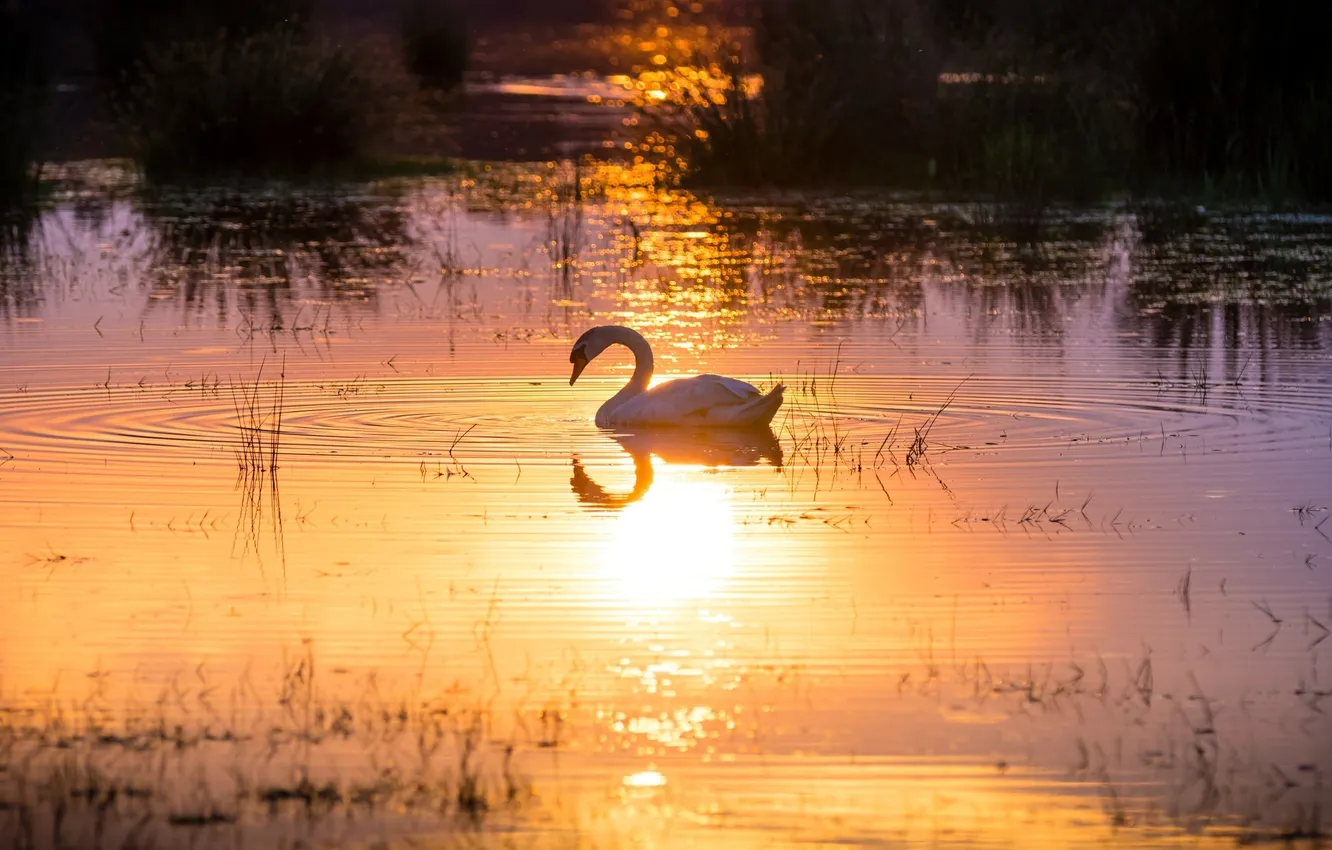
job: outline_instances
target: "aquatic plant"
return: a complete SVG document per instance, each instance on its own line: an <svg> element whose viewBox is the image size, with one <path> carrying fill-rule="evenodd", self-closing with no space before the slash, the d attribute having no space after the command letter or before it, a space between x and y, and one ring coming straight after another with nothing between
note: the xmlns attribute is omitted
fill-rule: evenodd
<svg viewBox="0 0 1332 850"><path fill-rule="evenodd" d="M233 449L237 464L236 488L241 494L241 521L236 530L236 537L244 536L244 551L258 554L260 550L260 528L265 513L269 514L276 551L285 568L285 551L279 477L286 363L284 358L276 380L269 386L264 385L262 363L253 384L234 384L230 387L239 438L237 447ZM264 503L265 490L268 496L268 505Z"/></svg>
<svg viewBox="0 0 1332 850"><path fill-rule="evenodd" d="M175 43L148 51L141 79L128 95L124 112L136 159L150 178L161 179L218 175L255 176L312 172L350 161L365 151L373 126L366 110L373 97L359 56L353 49L307 37L297 29L285 26L237 40L224 33L209 39Z"/></svg>
<svg viewBox="0 0 1332 850"><path fill-rule="evenodd" d="M71 703L0 702L0 846L21 848L178 846L194 830L216 830L239 842L247 829L280 826L298 816L308 837L337 835L338 825L352 818L412 817L442 834L460 819L472 824L520 807L530 795L529 783L514 771L514 744L498 745L491 736L496 721L486 709L469 706L460 696L432 697L413 692L386 695L370 671L353 691L327 684L310 641L297 652L283 652L269 692L258 692L246 674L230 684L212 679L201 662L194 672L197 686L165 686L154 703L127 699L125 709L112 708L101 687ZM353 751L362 762L348 768L341 758Z"/></svg>
<svg viewBox="0 0 1332 850"><path fill-rule="evenodd" d="M719 64L725 83L686 104L676 135L692 177L702 183L792 185L830 183L887 185L987 193L1002 205L1039 210L1054 196L1085 198L1099 194L1099 180L1124 134L1112 126L1119 113L1099 105L1104 81L1090 73L1052 73L1059 60L993 32L975 46L957 44L943 31L938 14L910 0L878 4L839 0L830 6L805 0L763 0L756 5L753 72L762 85L747 83L736 55ZM953 66L967 69L966 73L944 72Z"/></svg>
<svg viewBox="0 0 1332 850"><path fill-rule="evenodd" d="M563 162L550 179L551 189L547 214L547 252L556 277L566 295L572 292L571 288L579 273L580 256L584 235L583 230L585 214L584 203L584 180L581 161L575 160L572 164L572 173L568 174Z"/></svg>
<svg viewBox="0 0 1332 850"><path fill-rule="evenodd" d="M458 4L447 0L413 0L403 14L401 22L401 37L405 64L424 86L448 92L460 86L470 58L472 42L464 14Z"/></svg>

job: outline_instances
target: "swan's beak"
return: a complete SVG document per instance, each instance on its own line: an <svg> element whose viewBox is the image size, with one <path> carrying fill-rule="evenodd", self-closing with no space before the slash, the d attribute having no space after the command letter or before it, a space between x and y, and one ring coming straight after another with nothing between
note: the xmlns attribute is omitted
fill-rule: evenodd
<svg viewBox="0 0 1332 850"><path fill-rule="evenodd" d="M569 382L571 386L575 383L579 376L586 367L588 363L587 358L580 351L571 356L571 361L573 365L573 370Z"/></svg>

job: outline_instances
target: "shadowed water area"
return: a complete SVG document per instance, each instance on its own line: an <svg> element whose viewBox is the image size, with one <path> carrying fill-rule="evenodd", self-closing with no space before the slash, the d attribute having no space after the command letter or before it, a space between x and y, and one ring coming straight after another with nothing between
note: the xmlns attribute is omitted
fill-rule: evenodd
<svg viewBox="0 0 1332 850"><path fill-rule="evenodd" d="M427 846L641 846L1218 844L1313 837L1325 830L1332 752L1325 639L1332 624L1332 244L1327 217L1242 210L1064 209L1033 242L983 209L872 197L708 198L658 186L650 168L482 165L453 177L336 186L183 193L143 191L111 163L70 168L52 207L6 250L0 287L0 843L6 846L291 846L298 840L355 847L423 838ZM658 379L710 371L788 390L770 436L601 431L591 417L633 370L628 351L612 348L569 387L570 344L594 324L632 325L653 343Z"/></svg>

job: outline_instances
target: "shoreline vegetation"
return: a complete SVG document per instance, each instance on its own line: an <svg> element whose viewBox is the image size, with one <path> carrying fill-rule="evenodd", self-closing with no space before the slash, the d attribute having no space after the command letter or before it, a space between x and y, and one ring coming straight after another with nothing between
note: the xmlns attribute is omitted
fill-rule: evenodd
<svg viewBox="0 0 1332 850"><path fill-rule="evenodd" d="M683 8L662 0L607 0L607 19L628 33L632 49L652 44L632 70L685 79L657 104L643 103L630 121L646 138L629 152L661 160L668 180L706 189L888 189L985 200L998 217L1038 224L1050 204L1150 198L1152 203L1239 202L1318 204L1332 200L1332 68L1319 62L1317 46L1332 36L1332 25L1307 19L1292 0L1258 8L1240 1L1040 3L1029 0L888 0L751 0L739 6L696 3ZM59 24L36 2L20 2L4 8L0 106L9 118L0 134L0 209L29 209L37 197L52 124L51 94L58 86L58 26L84 28L102 125L150 182L199 183L260 178L369 178L450 170L448 137L466 117L453 108L478 40L459 5L448 0L413 0L398 11L397 30L375 36L335 31L317 15L318 0L202 2L181 8L164 0L88 0L87 21ZM406 154L396 138L404 120L432 125L433 143ZM707 88L687 82L702 71Z"/></svg>
<svg viewBox="0 0 1332 850"><path fill-rule="evenodd" d="M258 179L341 178L360 179L451 171L441 126L472 49L466 19L451 0L417 0L403 14L402 33L360 37L319 22L317 0L207 0L185 5L158 0L87 0L75 20L66 21L37 0L20 0L0 9L0 107L7 118L0 130L0 210L26 209L36 200L44 163L63 159L49 136L74 133L95 136L94 148L105 157L129 157L148 182L189 184ZM78 100L73 108L60 109L58 99ZM401 136L430 136L403 144ZM78 59L63 56L72 43Z"/></svg>
<svg viewBox="0 0 1332 850"><path fill-rule="evenodd" d="M911 0L755 0L749 5L754 45L745 57L734 51L722 59L722 96L696 98L675 117L684 121L678 136L691 180L701 185L878 186L984 195L1035 210L1052 201L1093 202L1115 195L1309 202L1332 201L1332 69L1317 57L1332 28L1306 17L1294 1L1259 7L1236 0L1187 0L1173 4L972 0L934 4ZM758 75L762 87L745 95L745 76Z"/></svg>

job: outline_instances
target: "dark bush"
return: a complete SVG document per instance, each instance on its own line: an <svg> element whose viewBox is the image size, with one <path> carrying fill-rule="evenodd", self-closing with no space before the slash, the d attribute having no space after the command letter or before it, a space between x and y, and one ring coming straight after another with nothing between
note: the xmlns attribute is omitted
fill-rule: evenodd
<svg viewBox="0 0 1332 850"><path fill-rule="evenodd" d="M149 177L172 179L195 176L301 174L345 163L363 152L372 126L366 110L373 97L358 55L348 49L311 39L290 28L282 27L237 41L223 34L208 40L177 43L148 52L140 80L129 93L125 113L137 159Z"/></svg>
<svg viewBox="0 0 1332 850"><path fill-rule="evenodd" d="M932 109L938 74L937 57L914 3L855 0L763 0L755 4L753 68L744 68L762 78L760 94L747 98L739 58L728 58L724 104L702 97L688 108L699 134L688 131L681 140L698 178L709 182L789 185L816 182L891 182L926 169L913 136L929 117L918 112Z"/></svg>
<svg viewBox="0 0 1332 850"><path fill-rule="evenodd" d="M466 21L457 4L448 0L412 0L402 17L402 42L405 64L424 86L443 91L452 91L461 85L470 59L472 44Z"/></svg>
<svg viewBox="0 0 1332 850"><path fill-rule="evenodd" d="M1118 188L1332 199L1332 66L1322 54L1332 39L1332 17L1315 15L1299 0L1259 4L1244 0L940 0L755 0L749 5L754 34L751 63L764 82L760 96L747 100L734 85L723 104L696 100L677 139L699 181L768 184L866 182L908 187L932 186L987 194L1000 201L1039 206L1054 198L1089 200Z"/></svg>
<svg viewBox="0 0 1332 850"><path fill-rule="evenodd" d="M1136 0L1125 16L1141 49L1133 63L1133 92L1137 118L1136 176L1149 185L1161 177L1222 184L1241 191L1280 194L1282 190L1297 191L1312 199L1332 200L1332 67L1325 53L1332 40L1332 20L1301 0L1278 0L1260 4L1238 0L1182 0L1168 4Z"/></svg>
<svg viewBox="0 0 1332 850"><path fill-rule="evenodd" d="M94 0L90 18L89 37L99 75L109 90L115 94L124 94L138 82L143 64L152 51L164 49L175 43L212 40L223 36L237 43L256 34L280 28L304 28L309 22L311 0L143 0Z"/></svg>

